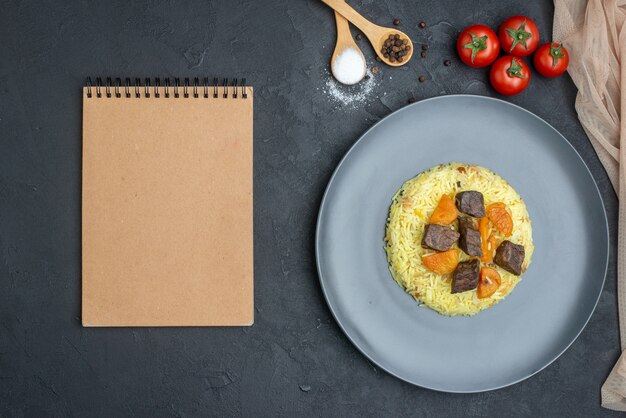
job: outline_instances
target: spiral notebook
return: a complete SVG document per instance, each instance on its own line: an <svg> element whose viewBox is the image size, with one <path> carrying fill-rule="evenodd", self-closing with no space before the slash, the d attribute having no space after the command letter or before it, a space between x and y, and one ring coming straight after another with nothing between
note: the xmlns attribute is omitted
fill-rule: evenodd
<svg viewBox="0 0 626 418"><path fill-rule="evenodd" d="M251 325L253 321L253 226L252 218L253 89L242 80L174 79L97 79L88 79L83 89L82 275L82 326L214 326Z"/></svg>

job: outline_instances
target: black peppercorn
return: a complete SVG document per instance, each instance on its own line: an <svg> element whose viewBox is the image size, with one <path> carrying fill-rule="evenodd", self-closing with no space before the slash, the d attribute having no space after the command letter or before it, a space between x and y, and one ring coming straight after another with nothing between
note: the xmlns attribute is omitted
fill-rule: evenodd
<svg viewBox="0 0 626 418"><path fill-rule="evenodd" d="M400 24L401 23L399 19L395 19L394 18L393 23L395 26L399 26Z"/></svg>
<svg viewBox="0 0 626 418"><path fill-rule="evenodd" d="M450 66L451 64L451 60L447 59L445 60L444 61L444 66Z"/></svg>
<svg viewBox="0 0 626 418"><path fill-rule="evenodd" d="M426 27L426 23L422 21L423 22L420 22L418 26L423 29L424 28Z"/></svg>
<svg viewBox="0 0 626 418"><path fill-rule="evenodd" d="M359 33L359 34L356 35L356 39L360 41L361 39L362 41L363 35Z"/></svg>
<svg viewBox="0 0 626 418"><path fill-rule="evenodd" d="M422 51L420 54L422 58L426 58L427 55L426 51Z"/></svg>
<svg viewBox="0 0 626 418"><path fill-rule="evenodd" d="M429 46L428 44L422 44L421 47L422 50L424 51L428 50Z"/></svg>
<svg viewBox="0 0 626 418"><path fill-rule="evenodd" d="M408 102L409 104L417 102L416 101L416 99L412 97L408 99Z"/></svg>
<svg viewBox="0 0 626 418"><path fill-rule="evenodd" d="M420 75L418 79L420 81L418 82L422 82L426 81L426 76L422 75Z"/></svg>
<svg viewBox="0 0 626 418"><path fill-rule="evenodd" d="M380 50L381 55L387 59L392 63L396 62L401 63L405 61L408 54L411 49L408 38L401 38L400 34L390 34L386 40L384 41Z"/></svg>

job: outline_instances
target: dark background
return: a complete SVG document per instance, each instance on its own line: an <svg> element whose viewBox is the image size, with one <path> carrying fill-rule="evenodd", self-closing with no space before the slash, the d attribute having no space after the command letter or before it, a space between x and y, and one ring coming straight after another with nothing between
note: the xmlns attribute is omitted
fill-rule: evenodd
<svg viewBox="0 0 626 418"><path fill-rule="evenodd" d="M375 89L360 103L342 107L328 92L328 64L336 36L331 11L317 0L297 0L106 2L21 2L0 0L0 416L383 416L597 416L610 413L600 408L599 389L619 354L616 302L615 251L617 203L615 194L575 115L575 88L568 75L551 81L534 75L528 91L509 100L528 109L551 123L573 143L593 172L604 198L611 230L611 257L607 281L598 307L582 335L563 356L539 374L517 385L493 392L470 395L441 394L406 384L369 363L349 342L334 321L324 301L317 278L313 245L316 217L322 193L339 159L367 128L408 101L445 94L468 93L497 96L487 83L487 70L472 70L459 63L453 47L458 30L477 21L495 27L510 14L526 14L536 20L544 42L549 40L553 15L552 1L404 1L355 0L351 3L376 23L388 25L397 17L414 42L430 44L427 58L414 57L408 65L397 70L379 64ZM206 76L246 77L255 87L255 325L250 328L175 328L85 329L80 326L81 254L81 88L86 76ZM369 64L376 65L370 46L360 41ZM419 84L418 75L427 75L428 81ZM421 20L429 27L418 29Z"/></svg>

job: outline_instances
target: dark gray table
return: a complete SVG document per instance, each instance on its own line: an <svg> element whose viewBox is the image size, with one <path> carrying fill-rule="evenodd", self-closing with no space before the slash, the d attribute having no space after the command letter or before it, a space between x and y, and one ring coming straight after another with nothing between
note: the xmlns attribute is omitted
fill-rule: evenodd
<svg viewBox="0 0 626 418"><path fill-rule="evenodd" d="M509 14L522 13L534 17L547 42L553 14L551 1L353 1L354 5L378 23L389 24L397 16L415 43L429 43L427 59L416 56L409 65L398 70L380 66L374 89L360 106L341 107L327 92L327 67L335 36L331 12L317 0L247 1L210 2L33 2L1 1L0 26L0 416L385 416L597 416L609 413L599 407L599 388L619 354L617 325L615 264L616 196L577 119L574 107L576 90L568 76L549 81L535 76L525 94L509 99L546 119L573 143L592 170L604 198L612 233L611 258L606 286L597 309L583 334L559 360L531 379L499 391L473 395L453 395L421 389L395 379L368 362L343 336L326 306L317 279L313 247L316 216L322 194L335 165L358 136L378 120L406 104L410 96L419 99L456 92L496 96L487 83L487 71L467 69L458 62L453 45L458 30L478 21L494 27ZM83 329L80 324L81 88L86 76L245 76L255 87L255 325L250 328ZM375 65L370 47L361 42L370 65ZM428 81L419 84L418 75L427 75ZM429 24L425 30L416 25L422 20ZM442 66L445 58L453 60L450 67Z"/></svg>

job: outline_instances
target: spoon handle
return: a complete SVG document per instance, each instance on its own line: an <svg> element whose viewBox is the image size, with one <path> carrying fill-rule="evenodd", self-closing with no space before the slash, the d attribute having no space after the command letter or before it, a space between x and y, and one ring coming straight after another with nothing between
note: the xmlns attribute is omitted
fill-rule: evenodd
<svg viewBox="0 0 626 418"><path fill-rule="evenodd" d="M378 26L369 21L355 10L343 0L322 0L322 2L329 6L344 17L362 31L369 37L377 32Z"/></svg>
<svg viewBox="0 0 626 418"><path fill-rule="evenodd" d="M346 45L347 43L351 43L352 39L351 38L351 33L349 27L349 22L342 15L335 11L334 13L335 17L337 33L337 45Z"/></svg>

